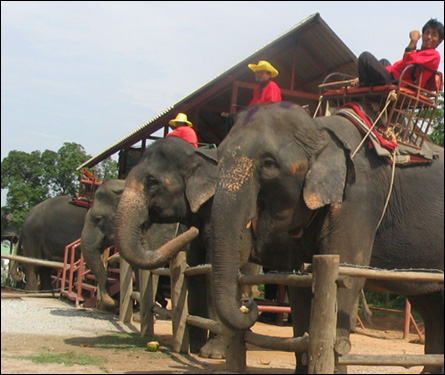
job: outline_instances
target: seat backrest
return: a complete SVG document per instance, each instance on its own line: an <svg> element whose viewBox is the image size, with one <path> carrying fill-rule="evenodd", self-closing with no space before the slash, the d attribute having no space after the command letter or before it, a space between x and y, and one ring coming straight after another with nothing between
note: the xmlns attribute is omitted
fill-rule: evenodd
<svg viewBox="0 0 445 375"><path fill-rule="evenodd" d="M415 90L424 90L436 93L443 89L443 78L441 72L432 70L422 65L416 64L411 64L406 67L401 74L399 81L401 86L406 86L411 87ZM404 78L409 76L411 77L415 74L414 86L409 82L405 81ZM431 74L431 75L426 82L423 87L420 86L423 79L424 74Z"/></svg>
<svg viewBox="0 0 445 375"><path fill-rule="evenodd" d="M443 90L443 73L438 71L429 79L426 85L425 89L432 91L438 92Z"/></svg>

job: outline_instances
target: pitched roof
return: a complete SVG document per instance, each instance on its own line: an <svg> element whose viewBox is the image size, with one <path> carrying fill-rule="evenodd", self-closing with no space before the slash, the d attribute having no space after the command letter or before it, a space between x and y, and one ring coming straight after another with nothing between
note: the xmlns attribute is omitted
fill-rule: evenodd
<svg viewBox="0 0 445 375"><path fill-rule="evenodd" d="M92 167L118 151L128 149L141 141L153 139L152 134L165 127L171 117L175 117L178 112L186 113L195 126L200 142L219 144L225 135L225 119L220 114L224 112L232 113L239 107L246 106L250 99L255 85L255 78L247 64L265 60L269 61L280 73L275 80L282 89L283 100L289 100L302 104L308 104L314 111L319 95L318 86L329 73L338 72L355 76L357 71L357 58L322 19L318 12L305 19L283 34L193 92L140 126L135 130L77 168Z"/></svg>

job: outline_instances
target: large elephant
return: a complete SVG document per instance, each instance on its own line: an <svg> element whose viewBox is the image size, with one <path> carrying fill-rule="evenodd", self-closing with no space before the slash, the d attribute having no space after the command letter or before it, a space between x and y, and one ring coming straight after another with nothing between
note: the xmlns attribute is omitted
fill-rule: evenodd
<svg viewBox="0 0 445 375"><path fill-rule="evenodd" d="M125 180L117 179L113 179L104 182L97 190L94 196L93 204L86 215L85 221L81 235L81 250L87 265L95 276L99 287L98 304L98 309L114 308L118 306L118 302L111 297L107 281L108 277L108 273L104 266L101 256L106 248L115 245L115 225L114 220L118 204L125 186ZM157 249L168 242L175 237L178 231L183 231L183 228L178 228L177 224L155 224L151 228L145 232L144 239L148 252ZM161 295L156 299L162 304Z"/></svg>
<svg viewBox="0 0 445 375"><path fill-rule="evenodd" d="M361 147L354 157L350 156L362 140L360 133L350 121L340 116L323 117L312 119L299 105L284 102L252 107L240 114L234 127L218 148L219 178L211 212L214 293L217 311L223 323L235 330L243 330L253 326L255 317L240 311L240 303L234 295L238 276L238 263L241 233L251 225L255 244L254 256L264 265L282 271L298 270L303 262L311 262L313 254L339 254L341 263L390 269L444 269L443 238L444 153L443 148L427 143L437 156L432 163L396 169L393 182L391 176L391 165L367 146ZM444 353L444 323L443 284L434 283L368 280L367 286L406 295L425 322L426 338L425 353ZM294 335L299 337L308 331L312 295L310 290L289 288ZM352 289L338 289L338 304L337 337L348 337L350 332L350 318L364 280L355 278ZM301 360L301 354L297 354L297 373L308 371ZM389 193L391 198L385 212L384 207ZM436 367L426 371L440 371Z"/></svg>
<svg viewBox="0 0 445 375"><path fill-rule="evenodd" d="M199 235L190 244L190 248L187 254L187 262L191 267L211 262L211 255L208 251L210 234L209 222L213 196L217 178L217 168L216 149L199 149L191 146L188 142L176 137L160 139L148 147L139 163L130 172L126 180L126 186L116 213L117 239L121 255L131 264L144 269L150 269L157 265L157 255L145 252L141 240L141 233L153 223L164 223L179 222L189 227L199 228ZM205 275L199 275L188 279L189 297L189 314L216 318ZM201 357L223 358L225 354L222 339L216 336L207 341L206 331L195 327L190 327L191 351L200 351ZM247 262L250 246L246 244L246 253L243 257L243 262ZM160 254L165 260L165 256L172 257L174 252L168 254ZM249 272L259 272L257 269Z"/></svg>
<svg viewBox="0 0 445 375"><path fill-rule="evenodd" d="M20 232L17 255L56 261L63 262L64 256L65 246L78 239L82 230L86 214L88 209L84 207L71 204L72 196L66 195L52 198L46 200L33 207L25 219ZM51 276L52 269L31 264L23 263L22 266L24 270L25 282L25 290L52 290ZM21 279L17 276L17 268L18 264L14 261L10 268L13 279L17 281Z"/></svg>

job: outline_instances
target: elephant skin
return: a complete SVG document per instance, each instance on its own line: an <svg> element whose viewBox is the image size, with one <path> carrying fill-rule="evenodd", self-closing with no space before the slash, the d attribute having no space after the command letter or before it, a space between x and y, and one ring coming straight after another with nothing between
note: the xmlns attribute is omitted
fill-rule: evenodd
<svg viewBox="0 0 445 375"><path fill-rule="evenodd" d="M106 181L100 185L96 191L94 197L93 204L88 211L81 233L81 250L87 265L96 278L100 293L98 296L98 308L102 309L118 307L118 302L111 297L107 281L108 275L103 263L101 256L105 249L115 244L114 231L114 218L119 200L125 185L125 180L120 180L119 179Z"/></svg>
<svg viewBox="0 0 445 375"><path fill-rule="evenodd" d="M346 119L339 116L312 118L299 105L283 102L252 107L239 114L236 124L218 148L219 168L219 179L214 198L211 219L212 232L211 243L214 293L217 312L224 324L235 330L248 329L254 322L250 315L240 312L240 303L233 292L238 276L238 266L235 260L239 251L241 234L245 228L251 226L255 246L253 257L264 266L282 271L299 270L302 262L311 262L313 254L339 254L341 263L390 269L444 269L443 234L444 149L428 142L428 146L439 155L429 164L396 168L393 188L386 212L384 207L391 185L391 165L365 145L351 158L362 138L356 127ZM443 284L434 283L368 280L367 287L406 295L415 310L421 314L425 323L426 335L425 352L429 354L444 354L444 327ZM289 288L294 336L301 336L308 331L312 295L310 290ZM364 279L355 279L352 289L338 289L337 337L349 337L351 316ZM308 370L297 353L296 373L302 373ZM427 366L424 371L440 372L440 369Z"/></svg>
<svg viewBox="0 0 445 375"><path fill-rule="evenodd" d="M64 256L65 246L79 239L87 212L87 208L70 204L72 196L67 195L51 198L46 200L33 207L25 219L20 232L17 255L38 258L53 261L63 262ZM25 290L52 290L51 275L52 269L47 267L42 267L29 264L21 264L24 270L25 280ZM11 272L14 273L17 268L17 262L11 262Z"/></svg>
<svg viewBox="0 0 445 375"><path fill-rule="evenodd" d="M115 225L114 220L118 204L125 186L125 180L116 179L106 181L100 185L95 193L93 204L87 213L81 235L81 250L87 265L95 276L99 287L98 304L98 308L103 310L117 308L119 303L110 296L107 271L104 266L101 255L109 247L115 245ZM146 231L144 238L145 247L149 250L154 250L170 241L176 235L178 228L176 224L166 224L164 225L156 224ZM157 301L162 305L164 301L158 288Z"/></svg>
<svg viewBox="0 0 445 375"><path fill-rule="evenodd" d="M211 255L208 250L209 246L210 230L209 224L212 201L217 179L217 165L216 150L200 149L191 146L188 142L176 137L171 137L156 141L147 148L142 159L129 173L116 216L117 238L121 256L137 267L148 269L153 267L152 263L144 258L143 247L140 240L142 231L154 223L166 223L179 222L189 227L196 227L200 233L191 243L186 257L189 267L211 262ZM189 314L217 319L209 293L211 288L206 285L210 278L202 274L188 279L189 300ZM224 342L217 336L207 341L207 332L201 328L190 327L191 350L195 352L199 351L201 357L216 358L225 358ZM238 269L241 262L247 262L251 246L247 243L245 247L249 251L242 256L238 254Z"/></svg>

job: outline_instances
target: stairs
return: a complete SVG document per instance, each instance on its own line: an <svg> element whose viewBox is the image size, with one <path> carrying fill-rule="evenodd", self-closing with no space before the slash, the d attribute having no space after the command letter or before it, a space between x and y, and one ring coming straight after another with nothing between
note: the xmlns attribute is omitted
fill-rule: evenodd
<svg viewBox="0 0 445 375"><path fill-rule="evenodd" d="M97 305L98 288L96 278L87 267L83 255L80 250L81 240L78 239L65 247L64 262L64 266L59 274L55 284L60 288L60 295L74 302L75 306L94 307ZM119 268L108 267L108 283L111 296L118 294L120 290L120 272ZM104 260L106 268L109 259L118 256L118 252L109 255L114 249L114 245L104 251Z"/></svg>

